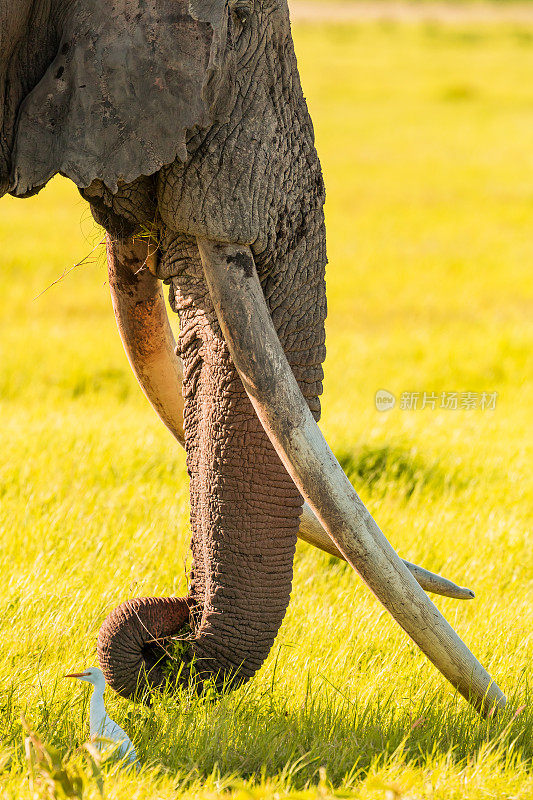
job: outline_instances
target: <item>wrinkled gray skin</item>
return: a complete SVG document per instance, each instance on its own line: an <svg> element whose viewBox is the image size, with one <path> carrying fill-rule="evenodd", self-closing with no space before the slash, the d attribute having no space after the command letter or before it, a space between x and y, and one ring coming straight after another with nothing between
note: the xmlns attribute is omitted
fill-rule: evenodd
<svg viewBox="0 0 533 800"><path fill-rule="evenodd" d="M146 667L152 684L161 681L160 646L188 620L193 628L186 662L194 655L201 676L247 679L259 668L269 652L289 602L294 550L302 501L254 413L230 357L205 285L195 236L251 246L272 319L292 369L315 417L319 418L326 307L324 273L326 261L323 213L324 189L310 120L300 84L291 36L286 0L193 0L190 5L180 0L0 0L0 78L4 103L1 109L0 192L23 196L36 192L58 171L74 180L115 243L108 257L118 260L120 243L148 230L158 245L157 275L169 283L171 303L180 318L179 352L184 364L185 436L190 483L193 565L189 596L183 600L144 598L124 604L107 619L99 636L99 657L107 679L118 692L131 697Z"/></svg>

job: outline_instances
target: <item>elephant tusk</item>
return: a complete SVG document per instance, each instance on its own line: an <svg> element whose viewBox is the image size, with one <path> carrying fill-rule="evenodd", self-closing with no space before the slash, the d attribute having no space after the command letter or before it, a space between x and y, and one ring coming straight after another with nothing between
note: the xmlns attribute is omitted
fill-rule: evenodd
<svg viewBox="0 0 533 800"><path fill-rule="evenodd" d="M126 243L113 241L109 236L107 242L110 291L118 328L129 362L145 395L163 422L180 444L184 447L182 384L183 371L181 361L175 350L176 346L166 310L161 283L146 266L153 268L154 255L149 255L146 239L130 240ZM474 592L408 561L403 561L425 591L456 599L468 600L475 597ZM301 540L342 560L347 560L325 531L306 502L303 508L298 535Z"/></svg>
<svg viewBox="0 0 533 800"><path fill-rule="evenodd" d="M165 425L184 447L183 420L183 400L180 388L183 378L181 361L174 354L175 343L166 308L160 280L152 274L156 257L150 250L150 243L144 239L132 239L122 242L116 242L107 234L107 254L109 283L113 307L120 336L130 364L145 395Z"/></svg>
<svg viewBox="0 0 533 800"><path fill-rule="evenodd" d="M352 487L317 426L294 377L278 338L264 298L249 246L228 245L197 238L208 289L232 358L248 395L262 424L294 482L337 547L399 624L455 688L483 714L505 705L505 697L497 685L433 604L395 552Z"/></svg>

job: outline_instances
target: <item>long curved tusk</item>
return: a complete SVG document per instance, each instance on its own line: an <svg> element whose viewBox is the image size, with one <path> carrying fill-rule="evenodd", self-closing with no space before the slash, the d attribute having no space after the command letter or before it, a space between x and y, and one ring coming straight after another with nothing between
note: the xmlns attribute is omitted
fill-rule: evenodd
<svg viewBox="0 0 533 800"><path fill-rule="evenodd" d="M276 333L264 297L249 246L227 245L199 238L198 244L208 288L230 353L245 388L263 426L293 480L332 540L399 624L457 690L483 714L505 703L505 695L432 603L395 552L352 487L317 426L294 377Z"/></svg>
<svg viewBox="0 0 533 800"><path fill-rule="evenodd" d="M121 339L130 364L145 395L163 422L184 447L183 421L183 402L181 388L183 373L180 359L173 354L175 344L166 309L160 281L152 273L156 256L150 252L150 243L144 239L130 239L123 242L114 241L108 234L107 239L107 254L109 283L113 307Z"/></svg>
<svg viewBox="0 0 533 800"><path fill-rule="evenodd" d="M175 351L176 345L169 322L160 282L145 266L152 266L153 256L149 255L147 241L141 240L118 243L108 239L109 285L118 328L128 358L140 385L149 401L166 426L180 444L184 446L182 386L182 364ZM405 564L425 591L456 599L468 600L475 597L474 592L430 571L404 560ZM307 503L303 507L298 535L301 540L342 560L346 560L320 524Z"/></svg>

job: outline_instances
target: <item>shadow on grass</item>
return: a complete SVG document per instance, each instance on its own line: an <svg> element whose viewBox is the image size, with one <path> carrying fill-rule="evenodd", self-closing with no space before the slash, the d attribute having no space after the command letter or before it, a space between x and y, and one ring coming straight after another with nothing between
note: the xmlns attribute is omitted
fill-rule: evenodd
<svg viewBox="0 0 533 800"><path fill-rule="evenodd" d="M427 463L415 448L407 449L392 444L379 447L366 446L351 450L338 450L335 455L346 474L356 489L381 496L390 491L402 496L407 500L419 492L441 493L445 491L463 489L467 484L466 478L455 470L444 470L438 463Z"/></svg>
<svg viewBox="0 0 533 800"><path fill-rule="evenodd" d="M143 731L142 741L136 741L146 763L161 764L172 773L205 779L216 771L222 776L236 775L245 780L261 780L288 777L292 788L300 789L319 782L321 768L325 770L332 785L337 787L363 778L374 768L394 762L428 770L437 762L448 760L460 769L479 760L491 760L495 768L507 769L511 763L519 763L523 769L532 770L533 746L533 717L531 703L526 705L530 692L524 680L505 711L487 720L481 718L461 699L446 692L415 699L410 706L395 696L393 687L382 693L382 699L359 702L338 695L318 675L298 708L290 700L269 692L260 695L254 687L244 687L231 696L223 697L216 702L180 697L176 707L176 698L162 696L151 716L144 708L132 710L128 723L133 730Z"/></svg>

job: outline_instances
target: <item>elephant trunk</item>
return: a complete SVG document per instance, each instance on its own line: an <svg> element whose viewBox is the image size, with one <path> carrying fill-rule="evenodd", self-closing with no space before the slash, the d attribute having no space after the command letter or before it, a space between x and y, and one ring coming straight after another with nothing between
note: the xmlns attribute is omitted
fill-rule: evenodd
<svg viewBox="0 0 533 800"><path fill-rule="evenodd" d="M292 566L302 500L256 416L229 355L202 275L201 264L196 250L188 260L186 269L173 279L174 305L180 316L179 352L183 363L184 426L190 489L193 567L190 588L191 623L194 632L193 645L196 673L202 679L214 677L218 685L241 682L254 674L268 655L289 603L292 578Z"/></svg>
<svg viewBox="0 0 533 800"><path fill-rule="evenodd" d="M172 636L176 636L189 621L189 607L186 599L146 597L128 600L115 609L105 620L99 631L97 646L98 659L108 684L120 695L129 698L139 694L148 686L159 686L165 681L165 668Z"/></svg>
<svg viewBox="0 0 533 800"><path fill-rule="evenodd" d="M183 421L190 489L193 567L190 582L190 594L186 601L163 600L159 611L167 618L162 627L157 628L151 612L158 616L154 600L127 601L104 622L99 637L99 660L109 684L125 696L135 696L147 682L156 687L170 674L183 681L193 672L199 686L210 677L221 687L247 680L258 670L269 653L290 599L293 559L303 500L257 417L230 356L205 281L195 238L168 233L161 245L161 258L156 271L171 283L171 304L181 319L178 349L183 369ZM290 269L270 269L272 254L262 264L264 293L289 359L311 409L318 417L324 349L325 301L323 227L315 229L318 244L315 250L302 240ZM112 292L122 338L152 403L157 407L161 378L158 359L163 347L156 336L148 358L139 343L151 332L156 316L145 294L160 304L160 295L138 280L151 281L147 269L130 278L122 272L131 271L129 250L113 245L109 250ZM187 664L169 664L168 655L173 656L170 637L177 634L184 623L184 603L191 629L190 644L183 656ZM292 295L307 298L298 314L290 303ZM168 604L175 603L179 613L167 619Z"/></svg>

